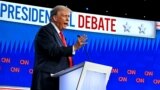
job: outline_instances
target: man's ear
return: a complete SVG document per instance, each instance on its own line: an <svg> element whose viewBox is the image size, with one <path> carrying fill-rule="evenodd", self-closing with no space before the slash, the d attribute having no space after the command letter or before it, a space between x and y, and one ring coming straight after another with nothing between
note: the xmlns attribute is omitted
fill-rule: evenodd
<svg viewBox="0 0 160 90"><path fill-rule="evenodd" d="M57 17L55 16L52 17L54 21L57 21Z"/></svg>

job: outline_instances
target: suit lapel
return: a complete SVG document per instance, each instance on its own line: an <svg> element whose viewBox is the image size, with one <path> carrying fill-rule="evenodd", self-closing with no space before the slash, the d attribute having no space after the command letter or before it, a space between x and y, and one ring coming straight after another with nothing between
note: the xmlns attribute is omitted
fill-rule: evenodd
<svg viewBox="0 0 160 90"><path fill-rule="evenodd" d="M50 22L47 27L52 31L53 31L52 35L56 37L55 38L59 46L63 46L63 44L60 37L59 36L58 32L57 32L54 27Z"/></svg>

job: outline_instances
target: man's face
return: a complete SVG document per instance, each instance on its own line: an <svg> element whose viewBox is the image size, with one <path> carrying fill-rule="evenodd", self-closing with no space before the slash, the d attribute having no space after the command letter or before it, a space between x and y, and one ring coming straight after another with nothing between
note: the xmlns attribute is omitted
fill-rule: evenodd
<svg viewBox="0 0 160 90"><path fill-rule="evenodd" d="M60 11L59 11L55 17L55 23L59 29L59 30L63 30L64 29L68 26L70 13L68 10L62 10Z"/></svg>

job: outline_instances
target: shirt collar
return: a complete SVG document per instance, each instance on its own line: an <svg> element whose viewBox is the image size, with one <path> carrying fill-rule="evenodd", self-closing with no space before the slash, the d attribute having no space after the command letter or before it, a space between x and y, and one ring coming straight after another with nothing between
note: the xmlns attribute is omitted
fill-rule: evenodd
<svg viewBox="0 0 160 90"><path fill-rule="evenodd" d="M51 23L55 28L58 34L60 34L60 31L56 25L52 22Z"/></svg>

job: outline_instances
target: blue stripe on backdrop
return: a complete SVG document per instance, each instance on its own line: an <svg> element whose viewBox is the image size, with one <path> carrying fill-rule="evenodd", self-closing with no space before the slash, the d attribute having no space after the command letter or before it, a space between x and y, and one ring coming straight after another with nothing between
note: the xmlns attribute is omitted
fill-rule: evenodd
<svg viewBox="0 0 160 90"><path fill-rule="evenodd" d="M31 81L31 75L33 64L34 60L33 62L34 55L33 42L34 37L39 28L39 26L30 25L24 24L14 23L10 22L0 21L1 28L0 31L0 57L1 61L0 64L1 68L0 72L1 74L0 81L0 85L19 86L28 86L29 88Z"/></svg>
<svg viewBox="0 0 160 90"><path fill-rule="evenodd" d="M106 65L113 66L113 70L106 90L160 90L160 80L159 76L160 64L159 57L160 59L160 50L159 52L160 47L159 42L160 44L160 31L156 31L156 38L153 39L149 38L144 38L124 36L107 34L94 33L81 31L71 30L65 30L64 34L65 34L67 40L69 45L75 44L78 35L86 34L88 37L88 44L76 52L76 54L74 57L74 64L78 64L85 61L89 61ZM0 56L1 60L0 65L0 85L4 85L25 86L29 87L31 83L31 70L33 66L34 58L34 52L33 41L34 37L40 26L29 25L2 21L0 21L1 28L0 31Z"/></svg>
<svg viewBox="0 0 160 90"><path fill-rule="evenodd" d="M74 57L75 61L75 65L76 64L80 63L86 60L93 62L111 66L113 66L113 68L118 68L119 73L116 73L112 72L111 77L109 81L108 87L108 90L151 90L157 90L160 88L159 85L159 75L160 65L159 58L160 50L159 52L160 47L159 43L160 39L160 32L157 31L157 37L153 39L149 38L130 37L126 36L122 36L105 34L92 33L88 32L76 31L69 30L65 33L66 35L68 40L72 40L68 43L73 45L73 41L76 41L76 36L79 34L86 34L88 37L88 44L86 45L81 49L80 49Z"/></svg>

